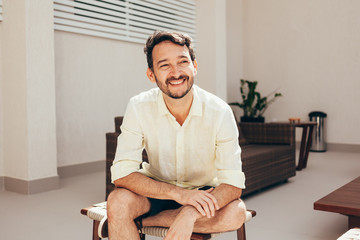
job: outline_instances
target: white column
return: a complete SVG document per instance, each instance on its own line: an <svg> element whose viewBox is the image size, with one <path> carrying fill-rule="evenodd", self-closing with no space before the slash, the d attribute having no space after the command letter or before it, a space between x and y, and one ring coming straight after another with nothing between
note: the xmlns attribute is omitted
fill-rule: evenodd
<svg viewBox="0 0 360 240"><path fill-rule="evenodd" d="M2 24L2 65L2 114L3 132L2 137L3 147L4 183L6 189L23 193L35 193L58 187L56 137L55 79L54 54L53 5L52 1L34 0L3 0L4 20Z"/></svg>
<svg viewBox="0 0 360 240"><path fill-rule="evenodd" d="M226 1L220 0L215 0L215 29L216 35L215 33L216 42L215 40L216 62L216 77L215 81L216 87L216 95L226 101L227 99L227 44L226 37L227 33L226 24Z"/></svg>

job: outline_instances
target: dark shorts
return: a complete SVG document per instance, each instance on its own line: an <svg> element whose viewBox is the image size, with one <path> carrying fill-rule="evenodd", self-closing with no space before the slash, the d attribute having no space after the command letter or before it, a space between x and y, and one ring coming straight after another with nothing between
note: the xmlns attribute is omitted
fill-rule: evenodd
<svg viewBox="0 0 360 240"><path fill-rule="evenodd" d="M151 204L150 211L142 216L140 217L143 218L144 218L156 215L157 214L160 212L167 210L171 210L180 208L182 205L173 200L164 200L160 199L148 198ZM201 188L198 189L201 190L206 190L212 188L211 186L205 186Z"/></svg>

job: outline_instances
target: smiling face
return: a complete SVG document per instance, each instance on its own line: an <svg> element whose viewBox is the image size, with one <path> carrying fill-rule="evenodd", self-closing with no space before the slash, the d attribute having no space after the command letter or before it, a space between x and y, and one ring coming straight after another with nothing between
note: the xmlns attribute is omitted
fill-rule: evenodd
<svg viewBox="0 0 360 240"><path fill-rule="evenodd" d="M171 41L163 41L155 46L152 53L153 63L153 71L148 67L147 75L151 82L155 82L162 92L169 97L176 99L182 98L187 95L190 91L194 83L194 78L196 74L197 70L197 65L196 61L192 61L187 47L172 43Z"/></svg>

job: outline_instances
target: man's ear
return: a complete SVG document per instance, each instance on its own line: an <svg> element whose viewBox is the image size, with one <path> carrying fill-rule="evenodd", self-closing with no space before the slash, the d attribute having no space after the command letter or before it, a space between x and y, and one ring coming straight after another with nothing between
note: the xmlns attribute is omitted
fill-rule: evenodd
<svg viewBox="0 0 360 240"><path fill-rule="evenodd" d="M198 65L196 59L193 61L194 70L195 76L197 73L197 69Z"/></svg>
<svg viewBox="0 0 360 240"><path fill-rule="evenodd" d="M146 74L150 81L154 83L156 82L155 76L153 72L150 68L147 68L147 70Z"/></svg>

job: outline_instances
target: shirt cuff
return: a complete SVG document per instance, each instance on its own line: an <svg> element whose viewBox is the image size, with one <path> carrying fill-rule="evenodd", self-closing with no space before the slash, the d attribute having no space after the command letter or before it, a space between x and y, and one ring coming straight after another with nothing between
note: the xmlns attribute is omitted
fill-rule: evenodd
<svg viewBox="0 0 360 240"><path fill-rule="evenodd" d="M218 173L218 180L219 184L224 183L224 184L228 184L234 186L238 188L245 189L245 177L244 173L238 170L219 170Z"/></svg>
<svg viewBox="0 0 360 240"><path fill-rule="evenodd" d="M140 166L138 161L126 160L122 160L118 162L117 162L111 166L111 180L113 184L114 182L114 181L118 179L126 176L130 174L139 170Z"/></svg>

